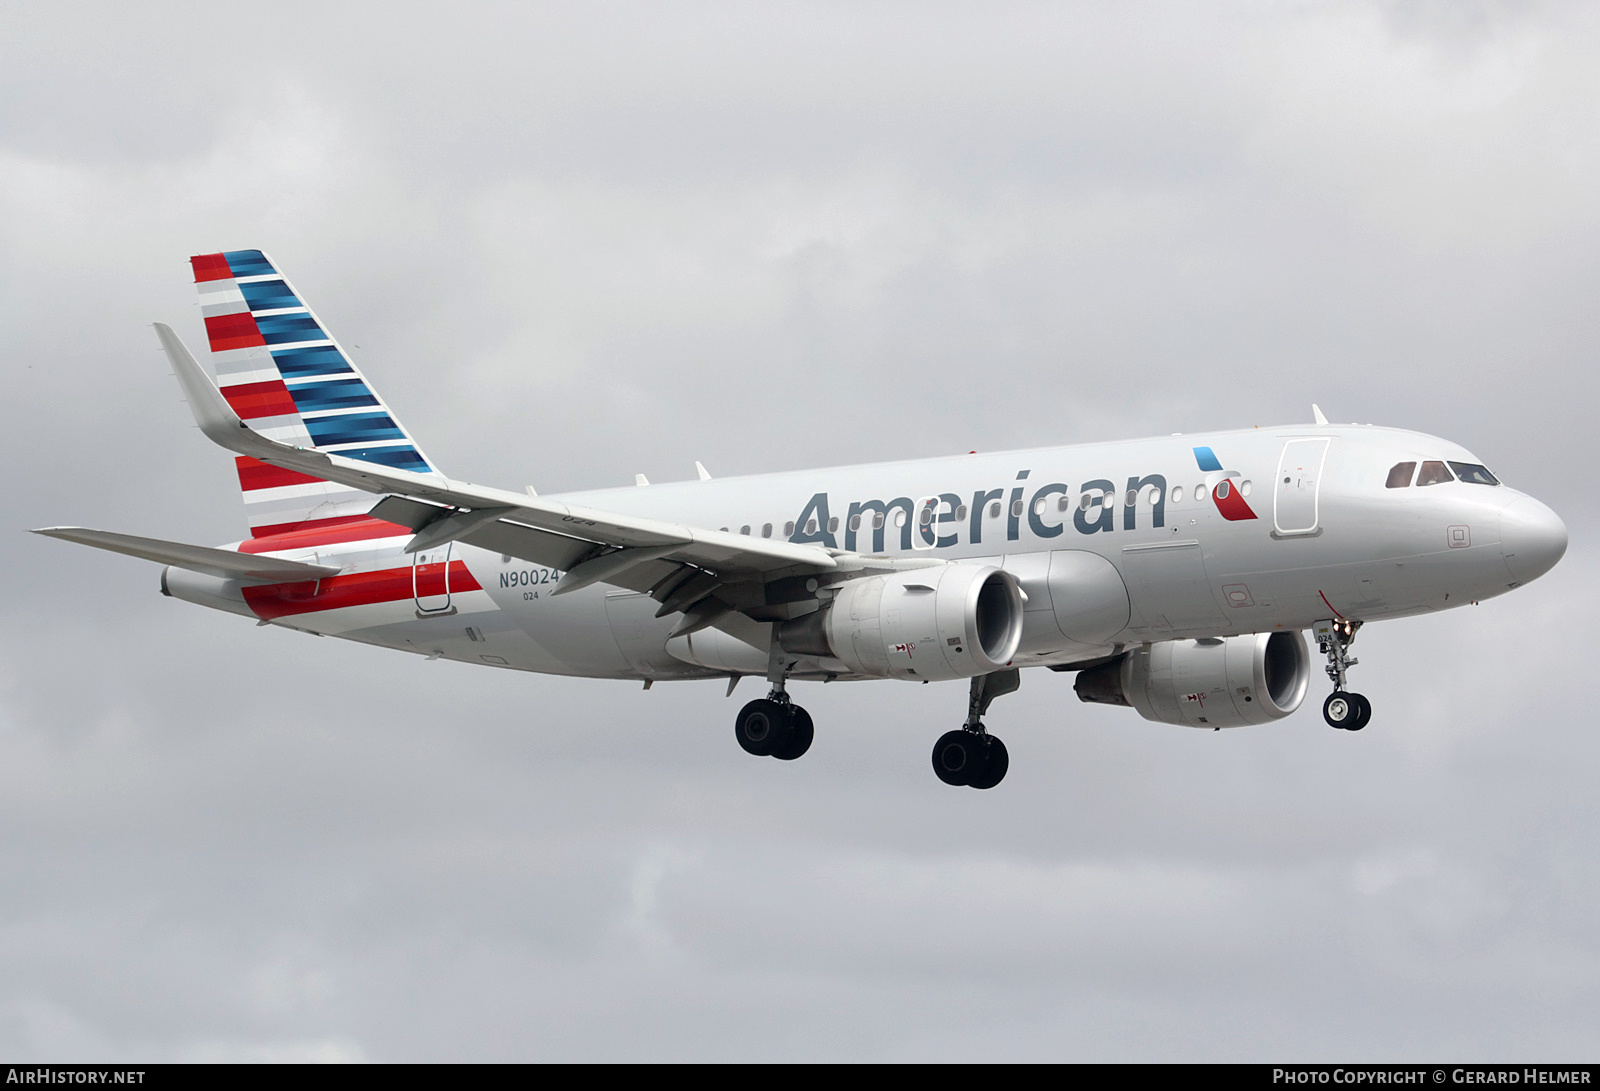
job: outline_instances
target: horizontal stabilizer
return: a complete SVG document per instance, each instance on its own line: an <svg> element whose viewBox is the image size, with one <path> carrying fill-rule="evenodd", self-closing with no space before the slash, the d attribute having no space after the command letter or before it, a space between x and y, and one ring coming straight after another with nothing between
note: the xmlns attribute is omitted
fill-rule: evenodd
<svg viewBox="0 0 1600 1091"><path fill-rule="evenodd" d="M322 579L336 574L341 570L335 566L316 565L276 558L78 527L54 527L33 530L40 534L226 579L238 579L275 583Z"/></svg>

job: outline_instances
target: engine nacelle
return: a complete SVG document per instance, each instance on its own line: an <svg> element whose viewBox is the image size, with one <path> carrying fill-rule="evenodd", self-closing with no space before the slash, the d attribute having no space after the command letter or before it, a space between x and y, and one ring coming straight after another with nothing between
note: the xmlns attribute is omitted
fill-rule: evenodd
<svg viewBox="0 0 1600 1091"><path fill-rule="evenodd" d="M845 663L854 674L920 681L972 677L1005 668L1016 653L1022 634L1024 604L1019 586L1010 573L991 565L954 563L852 580L840 586L830 604L809 615L782 624L779 640L786 651L807 655L828 656Z"/></svg>
<svg viewBox="0 0 1600 1091"><path fill-rule="evenodd" d="M1266 723L1292 714L1302 703L1311 677L1311 661L1301 632L1275 632L1216 639L1163 641L1142 647L1116 661L1080 672L1074 687L1081 701L1132 706L1147 720L1205 728L1233 727Z"/></svg>

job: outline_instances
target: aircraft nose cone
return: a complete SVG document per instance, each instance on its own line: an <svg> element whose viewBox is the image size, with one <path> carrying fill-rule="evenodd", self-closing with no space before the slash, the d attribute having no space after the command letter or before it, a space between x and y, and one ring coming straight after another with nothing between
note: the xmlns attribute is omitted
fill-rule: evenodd
<svg viewBox="0 0 1600 1091"><path fill-rule="evenodd" d="M1503 556L1513 578L1520 583L1526 583L1548 572L1563 556L1568 544L1567 530L1560 518L1544 504L1530 497L1521 497L1503 510L1501 517L1501 539Z"/></svg>

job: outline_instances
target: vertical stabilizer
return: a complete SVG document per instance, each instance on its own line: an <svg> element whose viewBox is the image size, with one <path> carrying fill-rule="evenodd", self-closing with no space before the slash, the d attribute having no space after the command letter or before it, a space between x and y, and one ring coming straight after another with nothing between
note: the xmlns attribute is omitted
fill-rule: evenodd
<svg viewBox="0 0 1600 1091"><path fill-rule="evenodd" d="M269 258L257 249L199 255L191 258L218 386L231 407L253 430L282 443L321 450L408 471L429 473L432 465L345 352ZM240 456L235 459L252 536L258 538L296 531L314 530L363 521L374 500L370 494Z"/></svg>

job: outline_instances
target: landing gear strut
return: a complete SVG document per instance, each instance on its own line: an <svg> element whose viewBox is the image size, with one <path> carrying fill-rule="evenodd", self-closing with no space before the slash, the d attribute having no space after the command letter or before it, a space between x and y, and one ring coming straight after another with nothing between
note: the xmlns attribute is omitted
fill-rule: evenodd
<svg viewBox="0 0 1600 1091"><path fill-rule="evenodd" d="M774 633L769 652L768 678L772 686L766 698L751 701L742 708L736 719L735 730L736 740L746 752L759 756L770 756L786 761L795 760L806 753L814 738L813 722L806 710L792 703L786 691L785 678L790 665Z"/></svg>
<svg viewBox="0 0 1600 1091"><path fill-rule="evenodd" d="M1346 691L1346 676L1349 668L1358 664L1359 660L1347 654L1363 622L1343 618L1317 624L1314 629L1319 641L1319 648L1328 658L1326 671L1335 688L1333 693L1324 701L1323 712L1326 723L1337 729L1360 731L1370 721L1372 710L1370 701L1362 695Z"/></svg>
<svg viewBox="0 0 1600 1091"><path fill-rule="evenodd" d="M1009 766L1008 752L1003 741L987 732L980 719L996 697L1015 691L1020 683L1020 672L1014 668L972 678L971 683L968 718L962 728L945 733L936 743L932 755L933 770L941 781L952 786L968 786L978 789L992 789L1004 779Z"/></svg>

